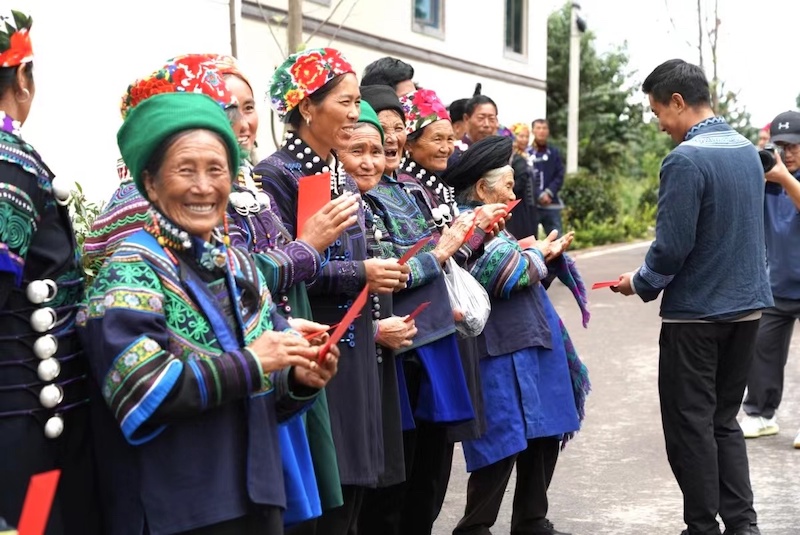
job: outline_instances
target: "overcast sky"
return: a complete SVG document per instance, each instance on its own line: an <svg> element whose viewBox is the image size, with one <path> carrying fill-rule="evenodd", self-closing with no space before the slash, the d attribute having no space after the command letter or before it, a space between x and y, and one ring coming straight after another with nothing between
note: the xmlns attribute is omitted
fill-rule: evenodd
<svg viewBox="0 0 800 535"><path fill-rule="evenodd" d="M800 1L796 0L718 0L721 24L718 48L718 74L726 88L739 93L739 102L751 113L753 125L760 128L771 121L779 112L796 108L796 98L800 90ZM641 81L656 66L663 61L677 57L698 64L696 0L580 0L582 15L595 35L598 53L627 41L631 67L638 70L637 78ZM707 74L711 78L711 60L708 51L704 57ZM561 0L547 0L552 11L564 4ZM703 0L708 7L713 8L713 0Z"/></svg>

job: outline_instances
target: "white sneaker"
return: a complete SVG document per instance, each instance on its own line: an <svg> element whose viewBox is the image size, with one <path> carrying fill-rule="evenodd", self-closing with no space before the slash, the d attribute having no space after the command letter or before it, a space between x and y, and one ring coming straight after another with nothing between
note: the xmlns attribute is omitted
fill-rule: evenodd
<svg viewBox="0 0 800 535"><path fill-rule="evenodd" d="M779 433L779 427L777 423L776 416L768 419L760 416L751 416L747 415L741 420L740 425L745 438L755 438L774 435ZM800 444L795 447L800 448Z"/></svg>
<svg viewBox="0 0 800 535"><path fill-rule="evenodd" d="M800 449L800 430L798 430L798 432L794 439L793 444L794 448L796 449Z"/></svg>

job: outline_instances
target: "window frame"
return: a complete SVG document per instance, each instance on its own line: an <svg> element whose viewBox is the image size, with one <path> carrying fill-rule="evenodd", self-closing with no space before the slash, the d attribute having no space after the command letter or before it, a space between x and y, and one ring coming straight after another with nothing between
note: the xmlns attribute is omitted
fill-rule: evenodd
<svg viewBox="0 0 800 535"><path fill-rule="evenodd" d="M419 21L416 16L416 4L418 0L411 0L412 22L412 31L443 40L445 39L445 0L428 0L429 2L438 4L438 26L435 26Z"/></svg>
<svg viewBox="0 0 800 535"><path fill-rule="evenodd" d="M504 11L504 24L503 45L504 57L526 63L528 59L528 46L529 0L505 0ZM518 2L522 3L522 23L520 29L520 36L521 51L519 52L508 46L507 42L510 28L510 21L507 14L508 10L508 2Z"/></svg>

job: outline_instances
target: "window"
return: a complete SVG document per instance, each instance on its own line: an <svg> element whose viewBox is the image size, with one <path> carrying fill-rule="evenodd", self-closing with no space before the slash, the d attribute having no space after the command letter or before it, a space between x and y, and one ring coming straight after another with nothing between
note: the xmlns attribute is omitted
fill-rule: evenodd
<svg viewBox="0 0 800 535"><path fill-rule="evenodd" d="M526 52L527 0L505 0L505 50L512 55L526 56Z"/></svg>
<svg viewBox="0 0 800 535"><path fill-rule="evenodd" d="M331 5L331 1L329 0L309 0L313 3L329 6Z"/></svg>
<svg viewBox="0 0 800 535"><path fill-rule="evenodd" d="M413 27L414 31L420 32L444 39L444 0L413 0L413 10L414 8Z"/></svg>

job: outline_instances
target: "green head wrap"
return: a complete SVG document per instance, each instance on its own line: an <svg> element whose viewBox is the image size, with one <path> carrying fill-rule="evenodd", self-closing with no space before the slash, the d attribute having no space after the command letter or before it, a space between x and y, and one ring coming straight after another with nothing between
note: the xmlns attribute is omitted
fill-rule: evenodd
<svg viewBox="0 0 800 535"><path fill-rule="evenodd" d="M156 148L173 134L187 130L200 129L210 130L220 135L227 148L231 180L237 174L239 165L239 145L228 118L220 106L212 99L204 94L196 93L177 92L157 94L144 100L129 112L117 135L118 145L123 159L126 163L139 192L147 199L147 195L142 174Z"/></svg>
<svg viewBox="0 0 800 535"><path fill-rule="evenodd" d="M358 120L359 123L367 123L376 127L380 135L382 145L384 142L384 132L379 121L376 113L370 104L364 100L361 100L360 107L360 114Z"/></svg>

